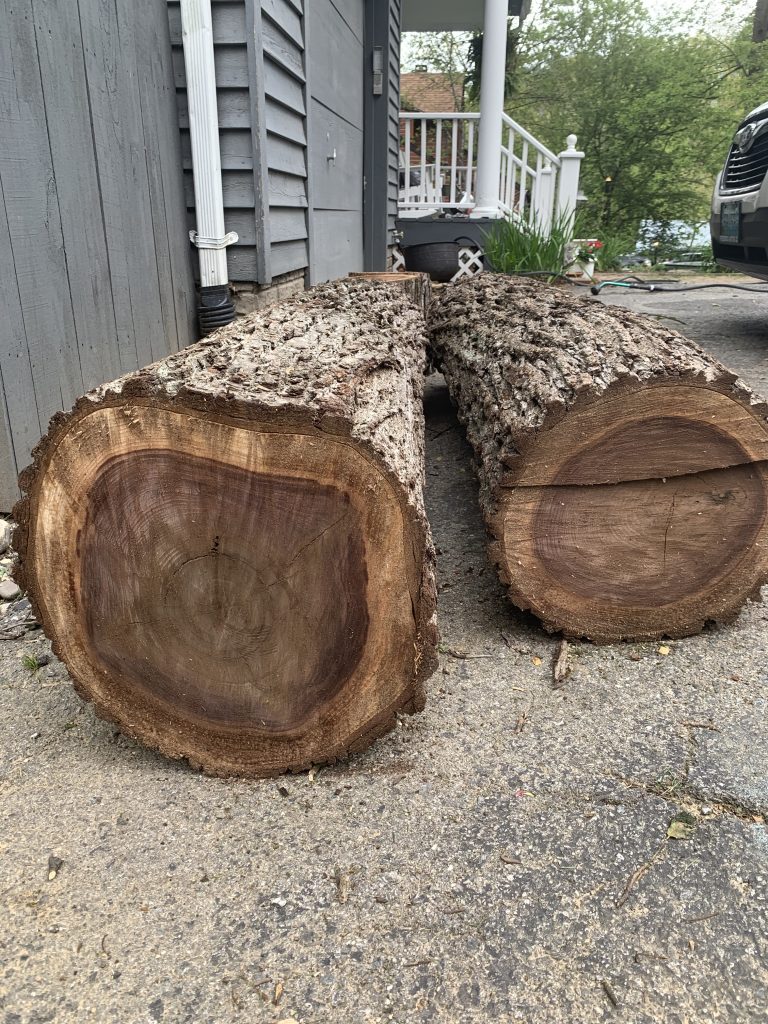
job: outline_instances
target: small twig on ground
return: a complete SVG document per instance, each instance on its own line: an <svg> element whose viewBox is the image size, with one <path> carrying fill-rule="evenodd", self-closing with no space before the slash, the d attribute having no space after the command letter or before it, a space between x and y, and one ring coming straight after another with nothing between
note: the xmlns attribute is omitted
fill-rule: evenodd
<svg viewBox="0 0 768 1024"><path fill-rule="evenodd" d="M569 644L567 640L563 639L560 644L558 652L553 662L553 681L552 688L556 690L562 688L573 670L568 660L569 652Z"/></svg>
<svg viewBox="0 0 768 1024"><path fill-rule="evenodd" d="M658 858L666 848L668 841L666 837L657 849L646 862L632 872L627 881L620 895L617 897L615 905L619 907L623 906L627 901L632 892L642 878L649 870Z"/></svg>
<svg viewBox="0 0 768 1024"><path fill-rule="evenodd" d="M441 647L439 651L457 659L464 660L492 659L496 656L492 654L471 654L451 648Z"/></svg>
<svg viewBox="0 0 768 1024"><path fill-rule="evenodd" d="M450 431L455 430L458 424L452 424L436 432L428 434L428 437L430 441L435 439Z"/></svg>
<svg viewBox="0 0 768 1024"><path fill-rule="evenodd" d="M663 954L654 953L643 951L636 951L633 958L635 963L640 963L642 957L652 960L667 961L668 957Z"/></svg>
<svg viewBox="0 0 768 1024"><path fill-rule="evenodd" d="M619 1007L619 1001L611 985L606 979L601 980L601 985L607 997L614 1007Z"/></svg>
<svg viewBox="0 0 768 1024"><path fill-rule="evenodd" d="M650 313L646 315L648 315L654 318L659 319L668 320L682 325L687 326L688 322L679 318L672 316L664 314Z"/></svg>
<svg viewBox="0 0 768 1024"><path fill-rule="evenodd" d="M708 914L688 919L683 919L683 923L689 924L702 922L713 918L722 914L724 911L717 911Z"/></svg>
<svg viewBox="0 0 768 1024"><path fill-rule="evenodd" d="M712 724L692 721L684 721L680 724L688 728L704 729L709 731L722 732L719 728Z"/></svg>

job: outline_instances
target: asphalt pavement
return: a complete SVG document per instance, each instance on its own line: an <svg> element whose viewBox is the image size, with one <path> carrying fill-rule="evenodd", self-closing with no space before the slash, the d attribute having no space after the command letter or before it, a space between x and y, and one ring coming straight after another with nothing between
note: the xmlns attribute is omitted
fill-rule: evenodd
<svg viewBox="0 0 768 1024"><path fill-rule="evenodd" d="M0 907L0 1020L3 1024L297 1022L304 1024L455 1022L741 1024L768 1021L768 729L768 609L751 603L734 624L677 642L570 646L571 674L559 690L552 687L552 666L560 643L509 605L488 561L470 452L439 377L431 378L427 393L428 506L439 557L441 665L428 685L428 708L345 764L262 783L212 779L142 749L102 722L74 694L65 669L55 658L34 672L31 656L43 662L50 649L39 633L0 642ZM768 394L768 294L710 290L667 295L605 290L603 298L649 313L695 339Z"/></svg>

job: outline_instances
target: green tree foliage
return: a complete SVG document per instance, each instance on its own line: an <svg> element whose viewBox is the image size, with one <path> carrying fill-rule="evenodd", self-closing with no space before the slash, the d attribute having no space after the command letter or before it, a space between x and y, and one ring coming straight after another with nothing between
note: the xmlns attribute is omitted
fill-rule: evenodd
<svg viewBox="0 0 768 1024"><path fill-rule="evenodd" d="M475 107L479 102L482 67L483 45L483 33L475 33L471 37L467 54L467 70L465 78L468 99ZM521 29L510 22L507 32L507 52L505 72L505 102L510 102L514 97L517 84L516 80L519 67L518 52L520 41Z"/></svg>
<svg viewBox="0 0 768 1024"><path fill-rule="evenodd" d="M581 221L587 233L633 239L644 222L654 221L656 237L666 236L670 222L703 223L707 218L712 188L739 122L750 109L768 101L768 42L752 41L759 6L768 0L691 0L679 0L678 6L654 4L647 8L641 0L541 0L521 28L510 31L506 77L507 112L557 153L570 133L576 133L586 157L582 165L582 191L589 197ZM465 109L476 107L482 52L477 38L465 33L415 34L408 46L410 67L419 62L453 76L467 98Z"/></svg>
<svg viewBox="0 0 768 1024"><path fill-rule="evenodd" d="M519 53L518 90L509 112L552 147L559 149L568 133L575 132L587 156L583 165L582 187L588 198L588 220L597 229L634 233L643 220L699 222L705 220L713 183L737 124L749 108L768 99L763 48L751 42L751 18L724 35L725 16L713 31L706 7L690 7L684 15L651 16L640 3L629 0L581 0L569 6L544 0L538 17L524 30Z"/></svg>
<svg viewBox="0 0 768 1024"><path fill-rule="evenodd" d="M402 71L409 72L425 66L429 72L444 74L450 89L456 110L475 109L467 101L465 81L473 70L470 55L471 34L463 32L441 32L439 33L413 33L408 40L407 51L402 54Z"/></svg>

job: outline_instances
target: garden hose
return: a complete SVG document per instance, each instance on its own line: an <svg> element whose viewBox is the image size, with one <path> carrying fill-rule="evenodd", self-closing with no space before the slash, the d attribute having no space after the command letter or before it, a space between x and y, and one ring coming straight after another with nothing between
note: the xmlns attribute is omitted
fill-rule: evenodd
<svg viewBox="0 0 768 1024"><path fill-rule="evenodd" d="M599 295L604 287L618 287L664 294L675 293L712 288L735 289L760 294L768 294L768 288L759 288L736 284L706 284L686 285L678 287L668 287L642 281L638 278L624 278L624 279L605 281L598 284L593 284L590 289L593 295Z"/></svg>
<svg viewBox="0 0 768 1024"><path fill-rule="evenodd" d="M568 276L562 271L537 270L539 271L514 271L514 276L522 277L533 276L539 276L555 279L563 280L577 287L589 287L592 295L599 295L603 288L609 287L622 288L652 292L658 294L666 294L713 288L732 289L761 294L768 295L768 286L762 288L735 284L717 284L713 283L703 284L685 285L677 287L668 287L664 284L652 283L633 275L618 279L589 284L580 282Z"/></svg>

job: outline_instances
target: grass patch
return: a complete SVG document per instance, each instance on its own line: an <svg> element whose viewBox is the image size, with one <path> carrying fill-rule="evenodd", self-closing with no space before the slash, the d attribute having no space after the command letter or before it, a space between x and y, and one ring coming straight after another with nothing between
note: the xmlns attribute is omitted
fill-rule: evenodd
<svg viewBox="0 0 768 1024"><path fill-rule="evenodd" d="M511 274L523 271L551 272L554 276L563 272L565 261L565 249L573 234L572 218L563 215L555 216L549 231L537 221L535 215L527 215L517 221L498 220L486 235L485 252L496 272Z"/></svg>

